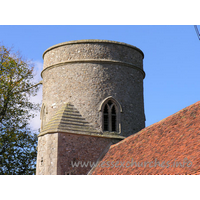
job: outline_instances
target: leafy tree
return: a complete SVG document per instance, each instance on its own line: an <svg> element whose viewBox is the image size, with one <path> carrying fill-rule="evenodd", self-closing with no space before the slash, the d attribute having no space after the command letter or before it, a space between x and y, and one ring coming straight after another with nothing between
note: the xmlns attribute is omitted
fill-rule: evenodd
<svg viewBox="0 0 200 200"><path fill-rule="evenodd" d="M29 121L31 117L34 117L33 111L39 110L39 105L34 103L30 102L30 96L35 96L38 89L38 85L34 86L33 79L33 65L28 61L24 61L18 53L14 54L11 50L0 44L0 174L35 174L36 151L37 141L37 136L29 127Z"/></svg>

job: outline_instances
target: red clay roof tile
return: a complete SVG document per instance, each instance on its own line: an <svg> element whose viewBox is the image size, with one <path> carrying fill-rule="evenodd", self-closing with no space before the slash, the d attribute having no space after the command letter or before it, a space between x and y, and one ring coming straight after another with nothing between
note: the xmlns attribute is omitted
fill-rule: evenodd
<svg viewBox="0 0 200 200"><path fill-rule="evenodd" d="M125 175L149 174L153 175L158 174L200 174L200 101L150 126L114 145L112 145L108 152L92 173L94 175L99 175L103 174L112 175L116 174L120 175L124 174Z"/></svg>

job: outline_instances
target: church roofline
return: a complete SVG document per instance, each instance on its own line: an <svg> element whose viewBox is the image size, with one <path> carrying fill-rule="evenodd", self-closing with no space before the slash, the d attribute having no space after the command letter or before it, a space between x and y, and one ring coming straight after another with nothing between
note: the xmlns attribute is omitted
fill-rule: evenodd
<svg viewBox="0 0 200 200"><path fill-rule="evenodd" d="M39 137L43 136L47 134L62 133L72 134L79 135L91 136L96 137L105 138L120 139L122 140L126 138L126 137L119 135L104 135L93 133L81 133L73 131L68 131L56 129L54 130L50 130L41 132L38 136Z"/></svg>

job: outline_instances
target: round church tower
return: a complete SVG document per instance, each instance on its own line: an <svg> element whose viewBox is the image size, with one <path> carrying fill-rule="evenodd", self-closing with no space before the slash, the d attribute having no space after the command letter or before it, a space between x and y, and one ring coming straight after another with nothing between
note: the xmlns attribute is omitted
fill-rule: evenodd
<svg viewBox="0 0 200 200"><path fill-rule="evenodd" d="M43 104L47 111L42 122L43 126L47 123L61 106L65 103L70 103L80 112L81 116L97 130L101 134L114 134L126 137L139 131L145 127L144 102L143 99L143 79L145 76L143 69L143 61L144 55L142 51L134 46L119 42L104 40L80 40L62 43L55 45L46 50L43 55L44 61L44 68L41 74L43 79Z"/></svg>
<svg viewBox="0 0 200 200"><path fill-rule="evenodd" d="M38 137L38 145L37 174L84 174L90 170L80 171L84 168L74 169L69 162L74 162L81 159L85 160L90 154L90 160L94 161L98 160L113 142L116 142L139 131L145 127L144 101L143 98L143 80L145 76L143 69L143 61L144 55L142 51L134 46L124 43L106 40L78 40L57 44L47 49L43 54L44 64L41 74L43 81L43 102L41 110L41 131Z"/></svg>

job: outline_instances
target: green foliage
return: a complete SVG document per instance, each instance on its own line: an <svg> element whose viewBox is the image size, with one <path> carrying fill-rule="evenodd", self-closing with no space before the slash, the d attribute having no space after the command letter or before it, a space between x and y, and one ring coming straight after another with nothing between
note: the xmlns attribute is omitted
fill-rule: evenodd
<svg viewBox="0 0 200 200"><path fill-rule="evenodd" d="M39 105L34 103L30 102L30 96L35 96L37 93L38 87L33 87L35 83L33 83L33 67L31 63L27 61L23 61L19 54L14 54L8 49L4 46L0 46L0 174L35 174L36 151L37 141L37 135L30 130L29 126L29 122L30 118L35 116L31 112L39 109Z"/></svg>

